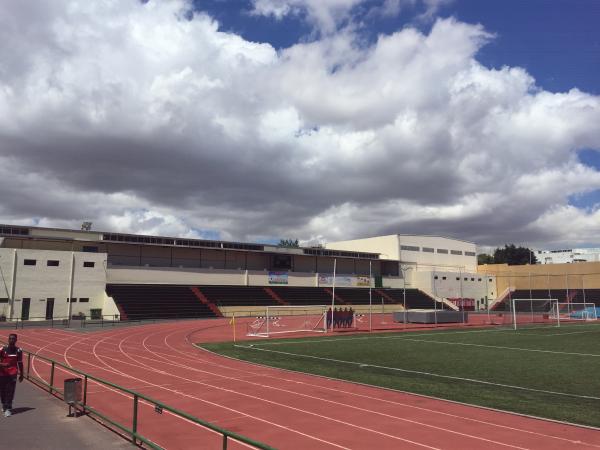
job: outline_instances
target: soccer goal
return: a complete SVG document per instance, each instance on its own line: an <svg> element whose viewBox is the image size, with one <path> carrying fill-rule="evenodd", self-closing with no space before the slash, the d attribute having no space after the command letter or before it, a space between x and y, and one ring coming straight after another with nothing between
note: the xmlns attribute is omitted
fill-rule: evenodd
<svg viewBox="0 0 600 450"><path fill-rule="evenodd" d="M593 303L558 303L553 305L552 316L557 318L562 321L590 321L597 320L597 314L596 305Z"/></svg>
<svg viewBox="0 0 600 450"><path fill-rule="evenodd" d="M560 315L554 314L557 309L558 299L512 299L511 306L512 324L514 329L530 325L547 325L560 327Z"/></svg>
<svg viewBox="0 0 600 450"><path fill-rule="evenodd" d="M321 305L312 305L308 306L266 306L264 314L256 317L254 321L247 324L247 335L265 337L287 333L304 332L326 332L326 316L327 306Z"/></svg>

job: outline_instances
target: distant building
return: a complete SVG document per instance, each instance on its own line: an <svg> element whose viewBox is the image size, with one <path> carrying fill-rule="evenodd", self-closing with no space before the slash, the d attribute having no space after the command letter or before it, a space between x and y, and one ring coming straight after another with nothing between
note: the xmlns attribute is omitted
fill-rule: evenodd
<svg viewBox="0 0 600 450"><path fill-rule="evenodd" d="M580 248L578 249L543 250L536 250L535 252L537 259L540 264L558 264L584 262L596 262L600 261L600 248Z"/></svg>

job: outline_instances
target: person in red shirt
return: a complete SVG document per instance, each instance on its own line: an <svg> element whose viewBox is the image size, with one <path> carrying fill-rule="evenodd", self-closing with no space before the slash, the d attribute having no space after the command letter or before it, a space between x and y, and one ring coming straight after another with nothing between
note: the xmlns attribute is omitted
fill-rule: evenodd
<svg viewBox="0 0 600 450"><path fill-rule="evenodd" d="M12 416L12 406L16 385L17 375L19 382L23 382L23 373L22 350L16 346L17 339L17 335L13 333L9 335L8 345L0 348L0 397L5 418Z"/></svg>

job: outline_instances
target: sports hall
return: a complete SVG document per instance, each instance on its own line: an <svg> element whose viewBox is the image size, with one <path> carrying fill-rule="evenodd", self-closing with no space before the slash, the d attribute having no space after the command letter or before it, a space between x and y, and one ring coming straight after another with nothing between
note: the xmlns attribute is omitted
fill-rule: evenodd
<svg viewBox="0 0 600 450"><path fill-rule="evenodd" d="M546 266L477 266L474 243L433 236L392 235L304 248L282 248L272 245L1 225L0 340L17 329L29 380L56 397L74 396L72 406L82 414L143 447L164 448L600 448L600 400L597 308L600 304L598 269L595 263Z"/></svg>

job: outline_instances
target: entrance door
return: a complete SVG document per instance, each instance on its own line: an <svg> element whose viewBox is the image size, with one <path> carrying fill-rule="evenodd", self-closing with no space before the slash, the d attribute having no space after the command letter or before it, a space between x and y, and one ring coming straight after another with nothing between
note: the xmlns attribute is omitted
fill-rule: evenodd
<svg viewBox="0 0 600 450"><path fill-rule="evenodd" d="M22 301L22 309L21 320L28 320L29 318L30 304L30 298L23 298Z"/></svg>
<svg viewBox="0 0 600 450"><path fill-rule="evenodd" d="M46 304L46 320L50 320L53 319L54 298L48 298Z"/></svg>

